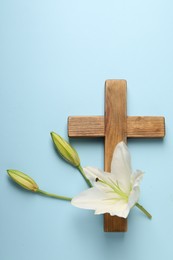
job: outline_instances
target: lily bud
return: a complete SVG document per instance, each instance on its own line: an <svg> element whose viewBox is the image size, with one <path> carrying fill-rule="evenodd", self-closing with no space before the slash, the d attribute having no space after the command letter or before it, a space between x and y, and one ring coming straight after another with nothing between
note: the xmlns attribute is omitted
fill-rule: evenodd
<svg viewBox="0 0 173 260"><path fill-rule="evenodd" d="M78 167L80 164L80 160L78 155L75 149L67 142L60 136L53 132L51 132L51 136L55 146L58 151L63 158L69 163L76 167Z"/></svg>
<svg viewBox="0 0 173 260"><path fill-rule="evenodd" d="M24 188L31 191L36 192L40 189L39 188L38 186L32 178L25 174L19 171L15 170L7 170L7 172L9 175L13 180L15 182Z"/></svg>

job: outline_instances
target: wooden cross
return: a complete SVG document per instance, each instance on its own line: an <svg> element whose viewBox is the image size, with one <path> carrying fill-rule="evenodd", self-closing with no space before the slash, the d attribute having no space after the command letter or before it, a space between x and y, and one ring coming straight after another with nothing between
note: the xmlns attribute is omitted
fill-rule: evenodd
<svg viewBox="0 0 173 260"><path fill-rule="evenodd" d="M105 84L105 116L87 116L83 117L81 116L68 118L68 133L69 137L105 137L105 157L104 159L105 171L110 172L111 161L114 149L117 143L121 141L127 142L127 138L163 138L165 134L165 122L164 117L138 116L127 116L127 104L126 100L127 84L125 80L107 80ZM127 231L127 219L122 218L115 216L110 216L107 212L104 216L104 232L123 232Z"/></svg>

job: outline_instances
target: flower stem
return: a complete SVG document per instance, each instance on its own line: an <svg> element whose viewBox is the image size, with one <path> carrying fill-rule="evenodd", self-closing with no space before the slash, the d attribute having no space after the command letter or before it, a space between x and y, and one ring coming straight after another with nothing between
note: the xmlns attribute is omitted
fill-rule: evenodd
<svg viewBox="0 0 173 260"><path fill-rule="evenodd" d="M138 203L136 203L135 206L137 206L150 220L152 217L152 216L143 206Z"/></svg>
<svg viewBox="0 0 173 260"><path fill-rule="evenodd" d="M50 193L49 193L45 191L38 189L37 192L46 196L52 197L58 199L62 200L71 201L72 199L73 198L58 195Z"/></svg>
<svg viewBox="0 0 173 260"><path fill-rule="evenodd" d="M85 180L89 187L92 187L92 185L90 181L89 181L85 175L85 174L82 167L81 166L80 164L78 167L77 167L80 172Z"/></svg>

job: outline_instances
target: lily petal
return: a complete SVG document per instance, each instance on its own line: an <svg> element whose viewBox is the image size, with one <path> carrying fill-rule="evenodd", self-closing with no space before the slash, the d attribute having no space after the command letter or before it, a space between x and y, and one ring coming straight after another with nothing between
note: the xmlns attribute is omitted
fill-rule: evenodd
<svg viewBox="0 0 173 260"><path fill-rule="evenodd" d="M115 181L118 181L118 183L123 190L128 194L130 190L130 177L132 172L131 165L131 161L130 154L128 150L127 145L123 142L119 142L114 151L111 166L111 172Z"/></svg>
<svg viewBox="0 0 173 260"><path fill-rule="evenodd" d="M109 186L109 182L108 184L103 183L99 181L94 183L94 187L95 187L99 190L104 193L106 197L110 197L114 199L122 199L121 195L120 194L115 192L115 189L113 185Z"/></svg>
<svg viewBox="0 0 173 260"><path fill-rule="evenodd" d="M86 190L78 195L72 199L71 204L80 208L87 209L97 210L96 209L97 207L102 206L103 202L101 201L105 199L105 194L98 190L98 189L94 187L87 190Z"/></svg>
<svg viewBox="0 0 173 260"><path fill-rule="evenodd" d="M91 167L84 167L83 169L86 176L88 180L92 183L94 183L98 177L98 179L101 178L102 178L103 171L97 168Z"/></svg>
<svg viewBox="0 0 173 260"><path fill-rule="evenodd" d="M120 217L127 218L127 217L129 213L130 209L126 201L121 199L122 200L118 200L112 205L108 205L103 208L104 207L100 208L102 207L99 208L99 206L95 212L95 214L101 214L108 213L112 216L116 216L115 215Z"/></svg>
<svg viewBox="0 0 173 260"><path fill-rule="evenodd" d="M114 180L112 173L108 173L100 170L98 168L90 167L85 167L84 170L86 177L89 179L93 186L97 188L101 191L107 193L114 193L114 198L121 198L121 196L116 193L115 192L115 188L117 184Z"/></svg>
<svg viewBox="0 0 173 260"><path fill-rule="evenodd" d="M128 202L129 208L131 208L138 202L140 194L140 190L139 186L135 186L130 193Z"/></svg>
<svg viewBox="0 0 173 260"><path fill-rule="evenodd" d="M91 167L87 167L83 168L85 174L87 178L88 179L92 182L93 186L95 181L96 183L98 179L99 180L101 181L101 180L105 182L108 182L109 184L110 180L110 175L112 174L103 171L97 168Z"/></svg>
<svg viewBox="0 0 173 260"><path fill-rule="evenodd" d="M131 182L132 186L139 186L140 183L143 177L144 173L142 171L138 170L133 174L131 176Z"/></svg>
<svg viewBox="0 0 173 260"><path fill-rule="evenodd" d="M130 209L128 206L127 202L121 198L120 199L114 198L114 194L107 194L103 193L96 188L94 187L83 192L77 196L72 199L71 204L79 208L86 209L95 210L95 214L99 214L110 213L112 216L115 215L126 218L128 214Z"/></svg>
<svg viewBox="0 0 173 260"><path fill-rule="evenodd" d="M140 194L140 190L139 186L141 179L142 181L143 175L144 175L142 171L138 170L131 176L132 180L132 189L130 193L128 203L130 208L131 208L138 202Z"/></svg>

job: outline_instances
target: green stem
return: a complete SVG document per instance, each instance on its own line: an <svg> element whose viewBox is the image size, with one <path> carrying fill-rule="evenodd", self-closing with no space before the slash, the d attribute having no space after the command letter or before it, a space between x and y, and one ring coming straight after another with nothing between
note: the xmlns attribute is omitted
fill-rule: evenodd
<svg viewBox="0 0 173 260"><path fill-rule="evenodd" d="M58 199L63 200L70 201L73 199L71 198L67 197L54 194L50 193L47 192L39 189L38 188L37 192L46 196L52 197Z"/></svg>
<svg viewBox="0 0 173 260"><path fill-rule="evenodd" d="M143 206L138 203L136 203L135 206L137 206L150 220L152 217L152 216Z"/></svg>
<svg viewBox="0 0 173 260"><path fill-rule="evenodd" d="M77 167L80 172L85 180L89 187L92 187L92 185L90 181L89 181L85 175L85 174L82 167L81 166L80 164L78 167Z"/></svg>

